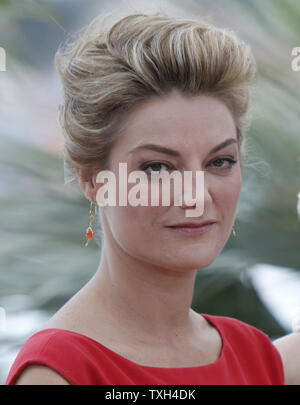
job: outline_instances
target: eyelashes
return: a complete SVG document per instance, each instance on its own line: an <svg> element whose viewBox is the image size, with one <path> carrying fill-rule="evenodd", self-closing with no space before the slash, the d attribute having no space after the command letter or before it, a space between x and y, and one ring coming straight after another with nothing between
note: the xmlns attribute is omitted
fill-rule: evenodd
<svg viewBox="0 0 300 405"><path fill-rule="evenodd" d="M213 161L213 162L208 165L210 165L216 162L227 162L229 166L225 167L224 165L220 166L212 166L218 170L229 170L239 161L229 158L218 158ZM148 170L148 172L147 172L148 168L156 168L162 166L164 166L171 170L173 169L174 170L171 166L167 164L162 162L156 161L157 162L153 162L145 163L140 166L140 170L144 171L150 174ZM160 170L154 169L156 170L149 171L151 172L155 172L160 173Z"/></svg>
<svg viewBox="0 0 300 405"><path fill-rule="evenodd" d="M237 160L236 160L229 158L220 158L218 159L217 159L213 162L222 161L227 161L229 164L229 168L231 168L236 162L237 164Z"/></svg>

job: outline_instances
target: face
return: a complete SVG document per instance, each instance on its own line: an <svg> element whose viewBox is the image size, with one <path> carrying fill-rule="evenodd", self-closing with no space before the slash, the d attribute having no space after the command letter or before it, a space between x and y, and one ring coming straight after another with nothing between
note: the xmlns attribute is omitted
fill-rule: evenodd
<svg viewBox="0 0 300 405"><path fill-rule="evenodd" d="M141 261L172 270L200 269L209 266L217 257L231 234L242 184L242 180L238 146L234 121L228 108L220 101L212 97L203 95L188 99L175 90L163 99L154 99L139 107L128 118L125 130L111 152L110 170L114 172L118 186L119 174L119 162L127 163L127 173L137 170L143 170L149 177L150 187L150 172L155 171L180 171L182 175L184 171L191 171L194 177L196 171L204 171L204 213L196 218L187 217L185 211L193 207L182 204L175 206L172 194L169 206L118 206L101 208L101 220L107 243L112 243L132 257ZM208 219L216 221L206 232L200 235L179 232L167 226L185 222L200 222ZM145 144L153 144L178 152L171 154L141 147ZM230 139L231 143L217 151L211 150ZM134 184L127 184L129 193ZM230 160L238 162L233 164Z"/></svg>

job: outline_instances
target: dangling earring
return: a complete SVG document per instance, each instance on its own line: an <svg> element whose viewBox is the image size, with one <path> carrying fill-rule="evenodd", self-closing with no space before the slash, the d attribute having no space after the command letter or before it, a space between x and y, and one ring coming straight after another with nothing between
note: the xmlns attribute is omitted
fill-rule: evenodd
<svg viewBox="0 0 300 405"><path fill-rule="evenodd" d="M234 237L236 237L236 232L233 226L232 232Z"/></svg>
<svg viewBox="0 0 300 405"><path fill-rule="evenodd" d="M86 233L87 241L85 244L85 246L88 246L90 240L94 237L94 233L92 227L93 223L95 219L96 213L96 205L95 205L93 210L93 203L91 200L90 209L90 221L89 226L86 230Z"/></svg>

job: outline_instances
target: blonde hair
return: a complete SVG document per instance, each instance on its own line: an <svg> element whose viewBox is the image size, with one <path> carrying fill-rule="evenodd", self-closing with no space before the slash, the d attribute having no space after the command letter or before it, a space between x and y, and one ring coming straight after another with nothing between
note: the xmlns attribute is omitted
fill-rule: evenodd
<svg viewBox="0 0 300 405"><path fill-rule="evenodd" d="M65 137L64 152L65 165L75 174L75 168L97 171L108 169L110 152L117 138L121 135L128 113L141 103L147 101L151 98L166 96L174 87L187 95L209 94L218 98L227 105L235 121L242 162L245 156L243 149L244 135L250 121L250 81L255 73L255 62L249 46L237 37L233 31L218 28L204 20L171 17L160 11L152 14L136 13L128 14L111 23L107 24L111 16L116 17L118 13L110 13L95 18L79 38L60 47L55 57L57 71L62 81L64 101L60 108L59 121Z"/></svg>

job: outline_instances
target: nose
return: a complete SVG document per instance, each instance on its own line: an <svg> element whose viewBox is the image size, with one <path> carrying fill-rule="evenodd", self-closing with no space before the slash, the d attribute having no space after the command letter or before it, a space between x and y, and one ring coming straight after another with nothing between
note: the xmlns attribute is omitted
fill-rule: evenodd
<svg viewBox="0 0 300 405"><path fill-rule="evenodd" d="M198 171L192 171L184 176L184 183L182 196L182 200L181 209L195 210L197 207L198 214L197 216L202 216L205 211L205 207L208 207L211 203L212 199L209 191L208 186L205 181L204 171ZM189 212L192 213L192 211Z"/></svg>

